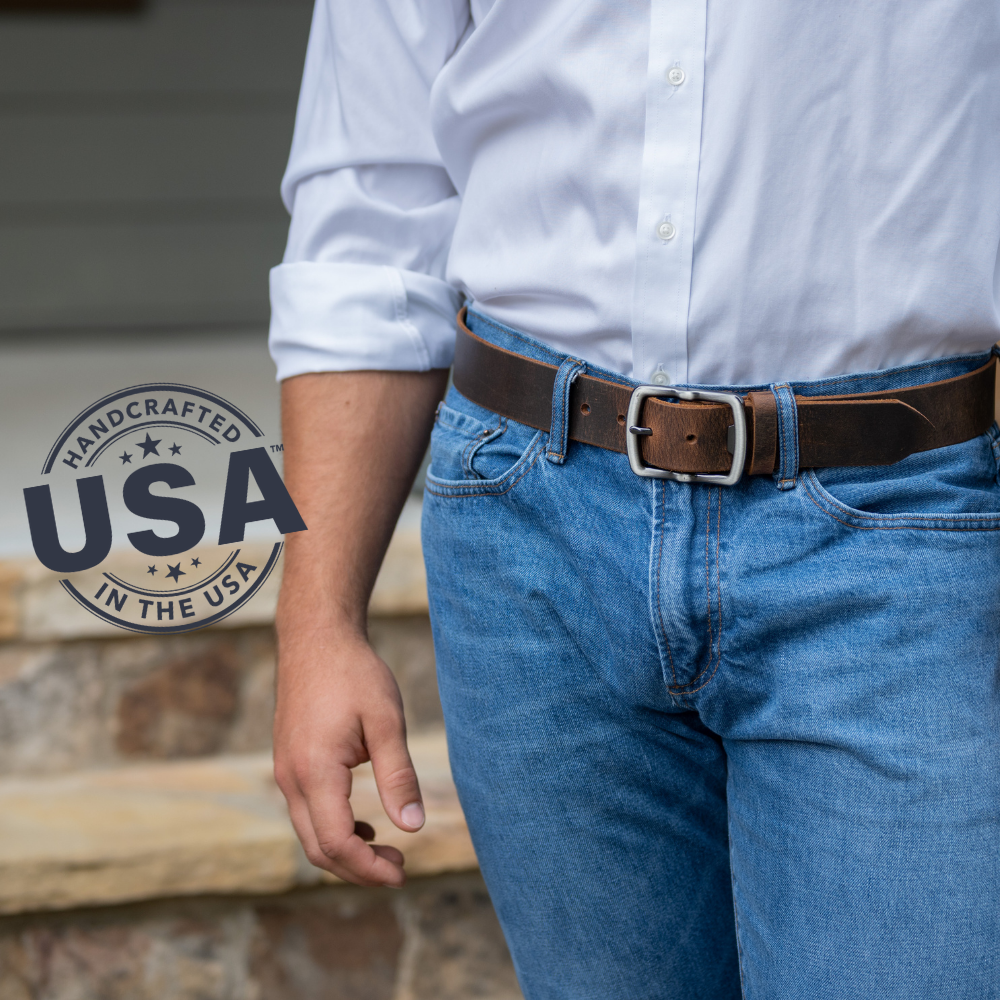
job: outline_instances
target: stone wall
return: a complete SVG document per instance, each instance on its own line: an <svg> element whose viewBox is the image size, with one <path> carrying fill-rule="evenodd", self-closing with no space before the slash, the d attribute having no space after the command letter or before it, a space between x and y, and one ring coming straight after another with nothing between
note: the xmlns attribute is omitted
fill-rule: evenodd
<svg viewBox="0 0 1000 1000"><path fill-rule="evenodd" d="M186 899L63 913L56 916L20 916L0 920L0 1000L424 1000L517 1000L520 995L500 929L479 875L471 874L415 880L403 891L329 887L274 896Z"/></svg>
<svg viewBox="0 0 1000 1000"><path fill-rule="evenodd" d="M155 759L164 760L269 750L273 697L274 639L271 627L259 626L233 630L212 630L163 638L131 637L40 642L20 641L0 643L0 775L50 774ZM425 614L373 619L369 630L374 647L394 671L402 689L409 728L416 732L443 725L437 693L429 622Z"/></svg>
<svg viewBox="0 0 1000 1000"><path fill-rule="evenodd" d="M383 815L369 765L357 769L351 799L357 816L375 825L379 842L393 843L406 853L411 880L402 892L348 887L308 865L295 839L269 769L275 647L271 624L277 580L227 627L163 638L123 634L67 605L50 575L24 562L0 566L0 741L0 915L0 1000L376 1000L515 1000L520 996L509 955L480 876L448 769L419 545L417 507L402 518L373 597L370 639L398 678L429 818L419 835L402 835Z"/></svg>

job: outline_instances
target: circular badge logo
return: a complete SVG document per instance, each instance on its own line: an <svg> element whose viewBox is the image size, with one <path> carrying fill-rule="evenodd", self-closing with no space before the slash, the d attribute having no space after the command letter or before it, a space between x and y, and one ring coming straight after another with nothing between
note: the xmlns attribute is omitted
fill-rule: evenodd
<svg viewBox="0 0 1000 1000"><path fill-rule="evenodd" d="M60 582L68 594L94 615L121 628L144 633L179 633L215 624L249 602L273 570L284 543L279 539L249 555L244 543L248 523L269 522L278 535L306 529L263 441L263 432L245 413L218 395L196 387L167 383L151 383L127 388L100 399L75 417L55 441L41 469L45 483L23 489L32 546L43 566L65 576ZM63 520L63 537L82 531L83 546L68 551L61 540L59 519Z"/></svg>

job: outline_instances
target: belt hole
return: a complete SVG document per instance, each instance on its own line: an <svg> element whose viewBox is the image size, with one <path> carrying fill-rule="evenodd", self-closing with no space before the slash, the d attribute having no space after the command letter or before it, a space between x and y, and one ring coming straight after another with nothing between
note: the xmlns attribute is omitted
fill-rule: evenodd
<svg viewBox="0 0 1000 1000"><path fill-rule="evenodd" d="M697 436L694 434L688 434L686 437L686 441L689 443L693 443L697 440Z"/></svg>
<svg viewBox="0 0 1000 1000"><path fill-rule="evenodd" d="M618 414L617 421L619 425L625 425L625 414Z"/></svg>
<svg viewBox="0 0 1000 1000"><path fill-rule="evenodd" d="M586 415L591 412L591 408L589 404L585 402L581 405L580 410L582 414Z"/></svg>

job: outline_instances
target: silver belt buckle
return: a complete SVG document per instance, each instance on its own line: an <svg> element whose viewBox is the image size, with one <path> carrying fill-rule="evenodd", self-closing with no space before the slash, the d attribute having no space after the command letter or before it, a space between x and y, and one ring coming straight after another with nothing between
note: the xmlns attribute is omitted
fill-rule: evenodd
<svg viewBox="0 0 1000 1000"><path fill-rule="evenodd" d="M673 480L686 483L703 483L721 486L729 486L738 483L744 471L747 442L746 419L741 398L735 393L695 390L686 390L655 385L640 385L633 391L628 407L626 420L627 432L626 436L627 454L632 471L640 477ZM728 404L733 414L734 422L727 448L734 455L730 471L726 474L681 473L653 468L644 464L640 454L640 438L652 434L651 428L638 426L645 399L650 398L676 398L687 401L708 401Z"/></svg>

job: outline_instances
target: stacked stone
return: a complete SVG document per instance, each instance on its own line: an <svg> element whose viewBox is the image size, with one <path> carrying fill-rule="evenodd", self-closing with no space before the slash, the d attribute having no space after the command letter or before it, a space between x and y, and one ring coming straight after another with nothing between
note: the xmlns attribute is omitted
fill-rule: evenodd
<svg viewBox="0 0 1000 1000"><path fill-rule="evenodd" d="M166 638L127 635L78 610L52 575L29 562L0 564L0 915L0 1000L338 1000L442 1000L477 997L510 1000L520 996L504 942L480 877L448 770L415 517L403 517L372 598L372 643L398 677L428 808L427 827L412 837L397 832L383 815L369 767L358 768L352 800L357 816L373 824L380 842L397 844L407 855L411 883L401 892L346 887L308 865L297 844L270 772L269 736L273 694L274 642L270 625L278 581L220 628Z"/></svg>

